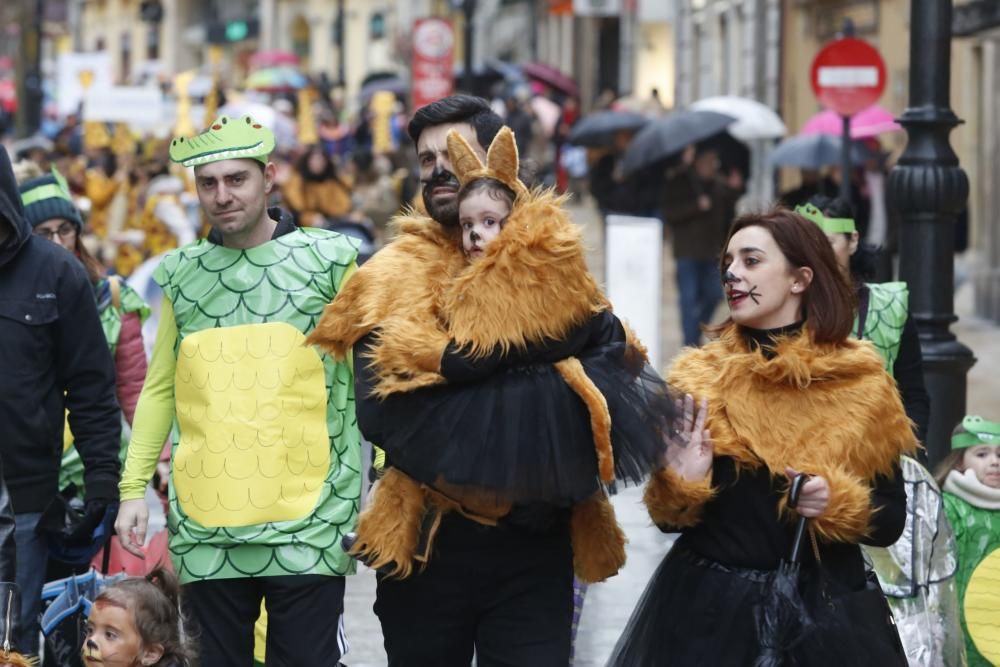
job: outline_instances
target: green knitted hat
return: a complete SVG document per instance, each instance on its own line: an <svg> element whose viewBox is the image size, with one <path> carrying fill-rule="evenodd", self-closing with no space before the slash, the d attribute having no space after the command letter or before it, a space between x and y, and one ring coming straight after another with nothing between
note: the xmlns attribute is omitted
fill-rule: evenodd
<svg viewBox="0 0 1000 667"><path fill-rule="evenodd" d="M952 449L959 449L982 445L1000 445L1000 423L987 421L980 417L971 415L964 418L960 426L953 435L951 441Z"/></svg>
<svg viewBox="0 0 1000 667"><path fill-rule="evenodd" d="M828 218L815 206L811 204L806 204L795 207L794 212L811 221L818 225L826 234L841 233L851 233L856 231L855 221L851 218Z"/></svg>
<svg viewBox="0 0 1000 667"><path fill-rule="evenodd" d="M67 185L64 178L54 168L52 174L34 178L22 184L19 189L26 219L34 227L48 220L59 218L67 220L76 226L78 232L82 229L83 222L78 210L73 202Z"/></svg>
<svg viewBox="0 0 1000 667"><path fill-rule="evenodd" d="M176 137L171 142L169 153L170 159L188 168L213 162L232 159L251 158L267 164L269 154L275 149L275 138L272 131L258 123L248 115L235 120L223 115L216 119L208 129L192 138Z"/></svg>

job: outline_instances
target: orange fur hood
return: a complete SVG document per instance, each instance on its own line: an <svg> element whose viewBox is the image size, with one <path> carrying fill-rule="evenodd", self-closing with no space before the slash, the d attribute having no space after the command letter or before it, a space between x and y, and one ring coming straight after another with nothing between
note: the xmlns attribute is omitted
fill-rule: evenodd
<svg viewBox="0 0 1000 667"><path fill-rule="evenodd" d="M462 251L458 236L426 217L409 216L397 220L398 237L359 269L324 312L324 316L308 340L342 358L359 338L375 330L379 334L370 356L378 371L379 394L406 391L443 382L439 372L440 355L450 339L474 355L483 354L496 347L522 346L549 338L558 339L610 305L586 267L585 249L579 231L562 208L565 200L548 191L535 191L518 198L505 226L480 260L469 264Z"/></svg>
<svg viewBox="0 0 1000 667"><path fill-rule="evenodd" d="M880 356L868 342L848 341L841 345L816 344L808 331L778 340L776 357L768 361L759 351L751 351L734 325L703 348L686 350L675 360L668 379L680 391L708 401L709 413L706 425L712 435L715 456L730 456L741 466L767 466L773 475L784 477L786 467L827 478L831 488L831 511L815 522L818 533L829 539L853 539L866 532L870 515L870 484L877 475L892 475L901 454L914 452L918 445L893 380L884 370Z"/></svg>

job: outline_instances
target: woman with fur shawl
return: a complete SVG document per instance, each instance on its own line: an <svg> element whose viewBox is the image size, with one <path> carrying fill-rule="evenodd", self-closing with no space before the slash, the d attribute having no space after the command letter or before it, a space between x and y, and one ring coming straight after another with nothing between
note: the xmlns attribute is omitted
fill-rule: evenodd
<svg viewBox="0 0 1000 667"><path fill-rule="evenodd" d="M439 544L469 521L496 537L499 550L511 544L535 544L539 564L560 552L550 578L558 584L558 611L548 610L547 625L559 624L560 646L569 649L573 572L587 583L613 576L624 563L624 538L603 487L616 479L637 482L657 466L663 454L663 433L673 409L663 382L648 370L644 350L610 311L610 306L587 270L581 237L554 194L528 190L517 178L517 155L512 133L504 127L491 145L485 166L458 133L448 135L448 149L460 184L485 177L500 181L517 195L503 230L474 263L465 259L457 233L423 217L398 219L399 236L352 277L326 311L311 340L339 356L354 350L359 424L368 439L386 449L387 469L360 520L353 552L383 571L376 608L385 629L390 596L395 600L453 559L454 543ZM526 664L540 664L536 652Z"/></svg>
<svg viewBox="0 0 1000 667"><path fill-rule="evenodd" d="M674 362L668 381L685 395L685 425L669 445L664 467L651 480L644 496L651 518L663 530L682 534L652 578L609 664L633 667L653 665L844 665L904 665L894 630L884 622L867 625L845 614L831 616L825 602L846 602L869 585L859 544L886 546L898 539L905 521L905 491L898 458L917 446L895 386L871 344L849 339L854 309L852 290L837 267L827 239L816 225L789 211L778 210L767 214L743 216L733 224L720 268L732 318L714 331L715 340L701 348L685 350ZM800 583L806 610L789 646L774 647L758 624L775 570L790 554L798 516L809 518ZM802 472L809 476L795 510L787 507L789 481Z"/></svg>

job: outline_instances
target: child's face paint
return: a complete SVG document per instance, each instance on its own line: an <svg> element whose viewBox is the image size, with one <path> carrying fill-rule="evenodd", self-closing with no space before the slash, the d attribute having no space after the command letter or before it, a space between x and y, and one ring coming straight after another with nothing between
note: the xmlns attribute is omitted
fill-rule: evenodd
<svg viewBox="0 0 1000 667"><path fill-rule="evenodd" d="M983 484L992 488L1000 488L1000 445L977 445L966 449L962 461L964 468L973 470L978 480Z"/></svg>
<svg viewBox="0 0 1000 667"><path fill-rule="evenodd" d="M463 250L472 260L482 256L487 245L497 237L510 211L510 207L504 200L491 197L487 190L479 190L465 198L461 203L459 209L459 219L462 231Z"/></svg>
<svg viewBox="0 0 1000 667"><path fill-rule="evenodd" d="M93 605L87 624L87 633L81 653L85 667L136 667L142 665L141 658L142 653L141 640L130 611L120 606L105 600L99 600Z"/></svg>
<svg viewBox="0 0 1000 667"><path fill-rule="evenodd" d="M733 235L726 250L725 260L724 287L733 322L741 325L758 329L772 329L792 324L802 319L802 296L812 276L810 269L793 270L769 231L758 225L741 229Z"/></svg>

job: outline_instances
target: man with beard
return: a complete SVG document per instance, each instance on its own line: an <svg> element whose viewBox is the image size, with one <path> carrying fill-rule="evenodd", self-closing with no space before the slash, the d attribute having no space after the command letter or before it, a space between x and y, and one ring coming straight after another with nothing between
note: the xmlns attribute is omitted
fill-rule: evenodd
<svg viewBox="0 0 1000 667"><path fill-rule="evenodd" d="M448 473L429 458L421 464L428 469L414 492L401 492L398 478L411 470L394 467L393 452L414 442L397 436L414 423L401 415L421 413L448 387L421 385L422 372L409 372L414 361L439 370L449 381L463 375L468 385L456 380L453 392L471 391L488 382L496 396L514 396L531 403L546 399L518 378L528 372L543 373L539 363L510 368L494 354L464 367L470 360L453 344L426 333L426 324L442 316L442 295L469 264L462 251L458 211L459 181L449 155L447 136L454 129L482 161L503 123L484 99L456 94L417 110L407 130L416 144L425 207L430 217L415 215L398 219L399 235L362 267L330 306L308 342L318 343L339 358L354 351L358 424L371 441L388 446L385 476L379 481L353 547L380 570L374 610L380 619L389 666L469 665L475 652L478 665L564 665L569 663L574 558L569 507L535 500L511 503L492 493L448 482ZM390 375L413 389L381 396L381 379ZM519 420L519 406L500 402L495 418L508 423ZM552 429L581 418L575 411L559 410L551 418ZM408 336L416 338L395 361L382 353ZM464 432L441 438L440 451L452 451L468 435ZM376 535L392 535L380 542L386 549L368 549ZM476 371L495 362L488 381ZM583 413L583 427L589 441L590 421ZM388 530L366 530L366 526L392 527Z"/></svg>

